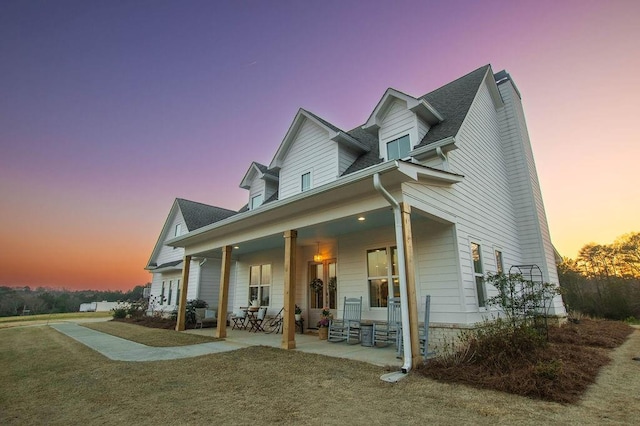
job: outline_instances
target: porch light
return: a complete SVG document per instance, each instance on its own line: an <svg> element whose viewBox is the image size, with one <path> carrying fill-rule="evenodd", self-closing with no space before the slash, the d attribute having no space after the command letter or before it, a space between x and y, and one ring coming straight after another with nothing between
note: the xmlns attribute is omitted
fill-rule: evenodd
<svg viewBox="0 0 640 426"><path fill-rule="evenodd" d="M364 221L366 220L364 216L359 216L357 220L360 221Z"/></svg>
<svg viewBox="0 0 640 426"><path fill-rule="evenodd" d="M323 260L322 256L319 251L319 242L317 242L317 251L313 258L315 262L321 262Z"/></svg>

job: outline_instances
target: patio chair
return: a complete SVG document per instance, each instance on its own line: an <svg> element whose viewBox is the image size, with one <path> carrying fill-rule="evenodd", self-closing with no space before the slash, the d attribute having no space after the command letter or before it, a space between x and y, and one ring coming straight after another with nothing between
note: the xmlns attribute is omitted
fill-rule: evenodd
<svg viewBox="0 0 640 426"><path fill-rule="evenodd" d="M418 330L418 334L419 346L420 354L426 359L430 356L435 354L435 352L429 352L428 349L429 332L430 314L430 295L427 295L425 299L425 308L424 325L420 325ZM401 333L402 333L401 326L398 330L399 335L398 338L398 358L400 358L403 350L403 342Z"/></svg>
<svg viewBox="0 0 640 426"><path fill-rule="evenodd" d="M262 307L258 309L257 313L254 313L248 317L249 321L249 327L250 325L249 331L257 332L262 330L264 333L264 329L262 326L263 321L265 320L268 307Z"/></svg>
<svg viewBox="0 0 640 426"><path fill-rule="evenodd" d="M271 333L280 333L282 328L282 323L283 319L282 315L284 308L281 308L280 310L274 317L265 319L262 326L265 332L270 334Z"/></svg>
<svg viewBox="0 0 640 426"><path fill-rule="evenodd" d="M373 323L373 345L382 344L386 346L393 342L398 347L398 340L401 335L400 328L401 330L401 311L400 298L393 297L389 299L387 309L387 319L386 323Z"/></svg>
<svg viewBox="0 0 640 426"><path fill-rule="evenodd" d="M349 298L345 297L344 301L343 318L339 320L332 319L329 324L328 335L328 342L338 342L346 340L348 344L353 339L360 341L360 328L362 304L362 297L358 298Z"/></svg>
<svg viewBox="0 0 640 426"><path fill-rule="evenodd" d="M243 330L247 328L246 320L247 318L247 311L242 309L241 309L237 311L236 311L232 314L231 319L233 322L232 330L237 328Z"/></svg>

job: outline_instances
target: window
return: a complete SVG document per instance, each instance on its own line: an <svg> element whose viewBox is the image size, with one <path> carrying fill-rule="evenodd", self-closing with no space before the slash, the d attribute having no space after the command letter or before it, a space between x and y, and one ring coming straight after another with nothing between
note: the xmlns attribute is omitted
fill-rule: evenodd
<svg viewBox="0 0 640 426"><path fill-rule="evenodd" d="M164 304L165 292L165 283L163 280L161 291L159 304L162 305Z"/></svg>
<svg viewBox="0 0 640 426"><path fill-rule="evenodd" d="M501 251L497 250L495 250L495 256L497 272L500 274L502 274L504 270L503 264L502 253Z"/></svg>
<svg viewBox="0 0 640 426"><path fill-rule="evenodd" d="M177 280L176 287L176 305L179 305L180 299L180 280Z"/></svg>
<svg viewBox="0 0 640 426"><path fill-rule="evenodd" d="M263 197L262 193L251 198L250 210L251 209L252 210L260 206L263 202Z"/></svg>
<svg viewBox="0 0 640 426"><path fill-rule="evenodd" d="M409 134L402 137L387 143L387 160L399 159L407 157L411 149Z"/></svg>
<svg viewBox="0 0 640 426"><path fill-rule="evenodd" d="M253 300L259 300L260 306L269 306L270 298L271 272L271 264L265 264L263 265L259 265L251 266L250 271L249 300L250 303Z"/></svg>
<svg viewBox="0 0 640 426"><path fill-rule="evenodd" d="M181 233L181 228L182 224L181 223L177 223L175 227L175 231L174 236L180 236L182 232Z"/></svg>
<svg viewBox="0 0 640 426"><path fill-rule="evenodd" d="M399 297L399 283L397 263L397 247L380 248L367 251L367 269L370 307L387 307L388 297ZM390 281L392 284L390 289L389 285ZM391 264L391 268L389 268L388 264Z"/></svg>
<svg viewBox="0 0 640 426"><path fill-rule="evenodd" d="M311 172L307 172L301 176L301 192L308 191L311 187Z"/></svg>
<svg viewBox="0 0 640 426"><path fill-rule="evenodd" d="M473 263L475 281L479 307L486 307L486 294L484 284L482 264L481 253L481 248L479 244L471 242L471 251Z"/></svg>
<svg viewBox="0 0 640 426"><path fill-rule="evenodd" d="M171 305L172 303L172 283L173 283L170 279L169 284L168 295L167 297L168 303L166 304Z"/></svg>

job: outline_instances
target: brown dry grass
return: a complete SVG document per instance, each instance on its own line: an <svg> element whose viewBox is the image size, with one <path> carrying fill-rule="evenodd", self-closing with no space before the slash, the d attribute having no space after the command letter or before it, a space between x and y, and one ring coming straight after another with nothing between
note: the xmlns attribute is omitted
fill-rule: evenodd
<svg viewBox="0 0 640 426"><path fill-rule="evenodd" d="M134 324L116 321L106 321L108 322L90 323L83 323L82 325L88 328L140 343L148 346L163 347L182 346L209 342L219 340L209 336L196 335L177 332L173 330L154 328L149 328Z"/></svg>
<svg viewBox="0 0 640 426"><path fill-rule="evenodd" d="M439 358L431 361L419 369L427 377L447 382L460 383L486 389L492 389L529 397L564 403L575 403L595 380L601 368L610 362L609 354L610 349L620 346L634 329L621 322L586 320L578 324L567 324L561 327L552 327L549 331L549 344L542 347L528 347L524 350L517 345L531 343L527 335L516 343L501 341L500 345L491 340L491 347L472 339L469 355L461 363L459 358Z"/></svg>
<svg viewBox="0 0 640 426"><path fill-rule="evenodd" d="M418 424L433 423L441 425L478 424L599 424L606 423L633 424L640 415L640 383L637 379L640 363L631 360L631 356L640 354L640 330L613 353L613 362L603 369L596 384L590 388L580 403L570 406L454 384L442 383L414 374L396 384L380 382L381 368L359 362L263 347L254 347L226 353L173 361L139 362L118 362L109 360L81 344L47 327L31 327L19 329L0 330L0 424L12 425L123 424L155 425L160 424L274 424Z"/></svg>

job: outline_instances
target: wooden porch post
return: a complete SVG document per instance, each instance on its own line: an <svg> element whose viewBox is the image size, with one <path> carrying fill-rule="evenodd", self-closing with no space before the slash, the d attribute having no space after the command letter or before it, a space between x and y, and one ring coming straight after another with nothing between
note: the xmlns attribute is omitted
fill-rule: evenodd
<svg viewBox="0 0 640 426"><path fill-rule="evenodd" d="M412 239L411 216L411 206L405 202L400 203L402 216L402 226L405 254L404 252L406 269L407 289L409 314L410 328L410 334L412 357L411 364L414 369L422 360L419 349L419 339L417 299L416 283L413 244Z"/></svg>
<svg viewBox="0 0 640 426"><path fill-rule="evenodd" d="M281 346L284 349L293 349L296 347L295 342L295 284L296 250L297 230L289 230L284 233L285 243L284 270L284 315L283 332Z"/></svg>
<svg viewBox="0 0 640 426"><path fill-rule="evenodd" d="M183 260L182 287L180 292L180 296L178 312L177 321L175 331L185 331L185 319L187 294L188 286L189 274L191 259L191 255L186 255Z"/></svg>
<svg viewBox="0 0 640 426"><path fill-rule="evenodd" d="M217 328L215 333L215 337L220 338L226 337L226 323L228 299L230 270L231 262L231 254L232 246L226 246L222 248L221 275L219 293L218 313L217 322Z"/></svg>

